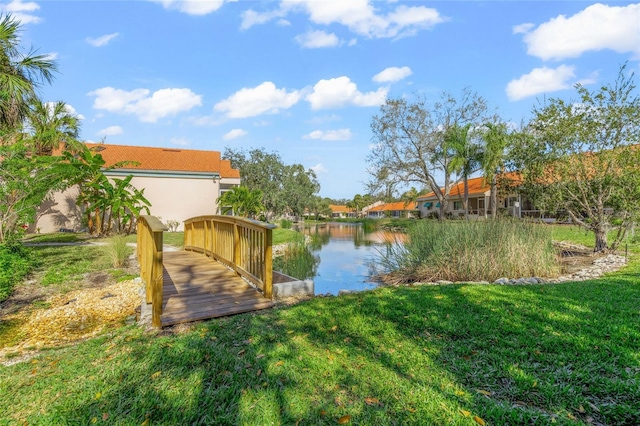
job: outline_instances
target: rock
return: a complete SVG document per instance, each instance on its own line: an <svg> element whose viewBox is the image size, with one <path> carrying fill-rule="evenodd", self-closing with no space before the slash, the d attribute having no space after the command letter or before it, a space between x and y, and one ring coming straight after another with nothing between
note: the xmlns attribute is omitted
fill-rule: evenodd
<svg viewBox="0 0 640 426"><path fill-rule="evenodd" d="M501 278L500 278L494 281L494 284L508 284L510 280L507 278L503 278L505 277Z"/></svg>
<svg viewBox="0 0 640 426"><path fill-rule="evenodd" d="M453 282L452 281L444 280L439 280L435 282L437 283L435 284L453 284Z"/></svg>

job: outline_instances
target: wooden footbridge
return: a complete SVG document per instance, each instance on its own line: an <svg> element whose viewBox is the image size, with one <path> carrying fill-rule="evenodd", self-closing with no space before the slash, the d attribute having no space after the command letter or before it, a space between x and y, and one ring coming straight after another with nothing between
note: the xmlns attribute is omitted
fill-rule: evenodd
<svg viewBox="0 0 640 426"><path fill-rule="evenodd" d="M263 309L273 307L272 294L272 229L276 226L252 220L228 216L201 216L184 221L184 251L163 251L163 234L167 229L158 218L151 216L140 216L138 220L137 237L137 254L143 280L146 288L146 304L152 304L152 324L159 327Z"/></svg>

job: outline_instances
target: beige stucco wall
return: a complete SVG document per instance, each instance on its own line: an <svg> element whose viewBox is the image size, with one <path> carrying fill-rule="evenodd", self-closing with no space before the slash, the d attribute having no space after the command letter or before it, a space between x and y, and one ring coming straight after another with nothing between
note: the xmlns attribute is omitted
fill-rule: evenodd
<svg viewBox="0 0 640 426"><path fill-rule="evenodd" d="M150 213L161 218L164 223L169 220L177 220L180 224L178 230L183 230L182 221L195 216L217 214L217 201L220 189L220 181L211 178L157 177L147 177L135 176L130 183L138 189L144 189L144 196L151 202ZM61 228L72 229L76 231L81 231L80 209L75 206L75 200L78 192L75 187L62 193L55 194L52 202L43 204L36 224L32 228L33 232L38 227L42 233L58 232ZM221 183L239 185L241 179L223 179ZM110 174L109 177L121 178L125 177Z"/></svg>

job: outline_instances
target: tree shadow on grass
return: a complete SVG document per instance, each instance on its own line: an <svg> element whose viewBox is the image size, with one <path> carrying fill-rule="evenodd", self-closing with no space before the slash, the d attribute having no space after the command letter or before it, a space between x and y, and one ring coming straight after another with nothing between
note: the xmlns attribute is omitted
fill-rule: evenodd
<svg viewBox="0 0 640 426"><path fill-rule="evenodd" d="M639 359L640 347L640 285L636 274L620 274L602 281L526 287L458 285L437 287L382 288L375 291L331 299L319 298L295 306L199 323L184 333L141 334L133 329L78 346L76 357L10 384L57 396L39 413L27 419L33 424L87 423L95 420L115 424L184 424L316 424L334 424L347 416L352 424L472 424L475 415L493 424L547 423L553 418L562 423L577 420L616 424L640 423ZM18 367L16 372L29 376L30 365Z"/></svg>

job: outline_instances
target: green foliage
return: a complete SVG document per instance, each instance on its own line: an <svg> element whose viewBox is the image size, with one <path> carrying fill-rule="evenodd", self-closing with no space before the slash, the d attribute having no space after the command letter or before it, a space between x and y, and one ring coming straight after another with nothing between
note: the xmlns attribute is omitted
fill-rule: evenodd
<svg viewBox="0 0 640 426"><path fill-rule="evenodd" d="M36 96L36 89L42 83L51 83L57 68L55 61L48 55L44 54L38 55L34 49L26 54L21 52L21 41L20 36L21 22L18 18L8 14L3 14L0 18L0 76L0 128L2 132L9 130L13 131L21 126L28 109L29 102ZM13 139L13 135L9 135L8 139Z"/></svg>
<svg viewBox="0 0 640 426"><path fill-rule="evenodd" d="M287 275L298 279L303 280L315 277L320 260L318 256L313 253L307 245L303 234L298 234L296 240L288 245L283 255L273 259L273 269L281 272Z"/></svg>
<svg viewBox="0 0 640 426"><path fill-rule="evenodd" d="M24 247L20 244L14 241L9 241L0 244L0 303L10 296L12 291L15 286L24 279L31 270L35 261L30 250Z"/></svg>
<svg viewBox="0 0 640 426"><path fill-rule="evenodd" d="M449 222L420 221L408 230L409 240L406 244L396 244L389 246L382 259L383 264L391 273L387 279L404 282L446 280L455 281L493 281L501 277L513 278L539 276L554 276L560 271L549 228L519 220L500 219L502 220Z"/></svg>
<svg viewBox="0 0 640 426"><path fill-rule="evenodd" d="M281 219L280 222L280 227L283 229L291 229L293 224L294 223L290 220L286 219Z"/></svg>
<svg viewBox="0 0 640 426"><path fill-rule="evenodd" d="M36 98L30 100L25 122L27 132L31 135L30 142L34 149L34 152L38 155L49 155L62 144L65 149L72 151L78 150L82 144L78 139L80 128L80 121L77 116L69 112L67 105L62 101L46 103Z"/></svg>
<svg viewBox="0 0 640 426"><path fill-rule="evenodd" d="M251 190L245 186L241 186L239 187L235 187L223 194L218 200L218 204L223 214L233 214L238 216L254 218L265 209L262 203L263 193L259 190Z"/></svg>
<svg viewBox="0 0 640 426"><path fill-rule="evenodd" d="M50 193L60 190L71 184L74 176L73 172L64 161L64 157L34 156L23 139L10 145L0 145L0 242L4 241L21 231L21 226L34 221L37 209Z"/></svg>
<svg viewBox="0 0 640 426"><path fill-rule="evenodd" d="M314 196L320 189L315 173L311 170L305 170L303 166L299 164L285 165L277 153L268 153L261 149L252 149L248 152L241 150L235 150L226 147L222 158L230 160L233 167L240 170L243 185L252 190L258 190L262 192L262 201L268 217L281 215L288 212L301 217L305 210L313 207L315 201Z"/></svg>
<svg viewBox="0 0 640 426"><path fill-rule="evenodd" d="M638 219L640 208L640 125L640 100L634 82L634 75L627 76L623 65L615 82L591 91L580 85L576 86L579 102L568 102L554 98L534 110L535 116L530 125L528 137L521 138L513 157L513 168L521 171L524 181L522 187L542 210L554 212L562 211L575 223L595 233L595 251L615 249L624 236L627 228ZM606 236L613 227L620 231L609 246Z"/></svg>

